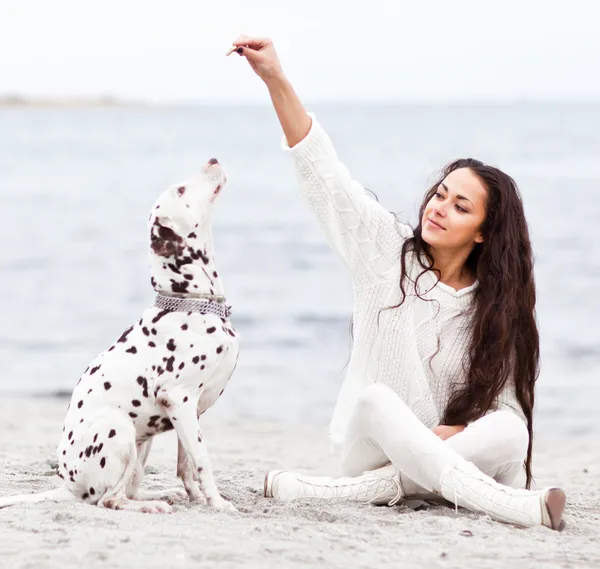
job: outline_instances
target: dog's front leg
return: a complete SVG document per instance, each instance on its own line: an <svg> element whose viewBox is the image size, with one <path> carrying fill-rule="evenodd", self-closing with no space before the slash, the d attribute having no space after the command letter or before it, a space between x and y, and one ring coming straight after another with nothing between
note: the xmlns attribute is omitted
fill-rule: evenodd
<svg viewBox="0 0 600 569"><path fill-rule="evenodd" d="M196 412L198 400L198 396L194 396L186 390L180 386L170 388L164 385L157 401L166 411L176 431L180 443L185 451L200 489L205 496L209 506L217 510L237 511L233 504L225 500L220 496L214 479L211 462L200 432Z"/></svg>
<svg viewBox="0 0 600 569"><path fill-rule="evenodd" d="M177 475L181 478L189 498L192 502L204 501L204 497L200 490L199 485L194 475L193 467L188 459L187 454L180 441L178 439L177 470Z"/></svg>

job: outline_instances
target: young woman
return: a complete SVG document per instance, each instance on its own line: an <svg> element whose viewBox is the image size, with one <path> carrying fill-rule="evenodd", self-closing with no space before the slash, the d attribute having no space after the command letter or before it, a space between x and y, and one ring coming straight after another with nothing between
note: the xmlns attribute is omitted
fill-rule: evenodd
<svg viewBox="0 0 600 569"><path fill-rule="evenodd" d="M268 472L265 481L265 496L283 500L302 498L393 504L406 497L434 493L457 505L488 514L496 520L527 526L541 524L558 530L565 505L565 494L559 487L530 491L534 386L538 374L539 338L535 318L535 291L531 245L521 199L514 180L500 170L472 159L456 160L447 166L438 182L427 191L421 206L418 226L414 229L400 223L367 194L339 160L330 139L312 114L307 113L284 74L271 41L239 36L231 50L243 55L267 87L285 135L284 147L293 157L300 186L330 243L348 267L354 283L354 345L346 377L331 422L330 437L340 447L343 478L313 477L286 471ZM524 463L527 489L515 488Z"/></svg>

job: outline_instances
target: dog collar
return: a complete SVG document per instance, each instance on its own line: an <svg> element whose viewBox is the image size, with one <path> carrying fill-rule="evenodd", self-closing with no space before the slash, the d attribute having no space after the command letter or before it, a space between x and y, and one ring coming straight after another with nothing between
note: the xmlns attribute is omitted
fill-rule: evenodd
<svg viewBox="0 0 600 569"><path fill-rule="evenodd" d="M231 311L231 306L225 305L225 297L214 295L205 295L199 294L182 297L163 294L157 294L154 306L162 310L189 312L197 312L203 314L211 313L223 318L229 318Z"/></svg>

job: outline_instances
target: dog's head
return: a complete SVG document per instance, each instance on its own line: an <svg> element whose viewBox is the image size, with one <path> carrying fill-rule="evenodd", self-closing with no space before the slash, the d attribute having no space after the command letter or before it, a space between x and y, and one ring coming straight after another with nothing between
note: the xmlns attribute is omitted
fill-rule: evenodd
<svg viewBox="0 0 600 569"><path fill-rule="evenodd" d="M158 199L150 215L149 221L150 237L150 244L153 254L166 258L183 256L186 252L186 247L190 247L190 241L196 243L209 228L213 204L227 180L223 170L215 158L211 158L198 174L185 183L169 187Z"/></svg>

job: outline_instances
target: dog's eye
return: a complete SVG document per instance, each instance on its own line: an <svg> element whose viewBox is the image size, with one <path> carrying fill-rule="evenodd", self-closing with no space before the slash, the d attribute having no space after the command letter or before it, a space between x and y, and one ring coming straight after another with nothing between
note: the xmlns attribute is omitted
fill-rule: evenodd
<svg viewBox="0 0 600 569"><path fill-rule="evenodd" d="M186 189L185 186L181 186L177 188L177 193L180 198L184 194Z"/></svg>

